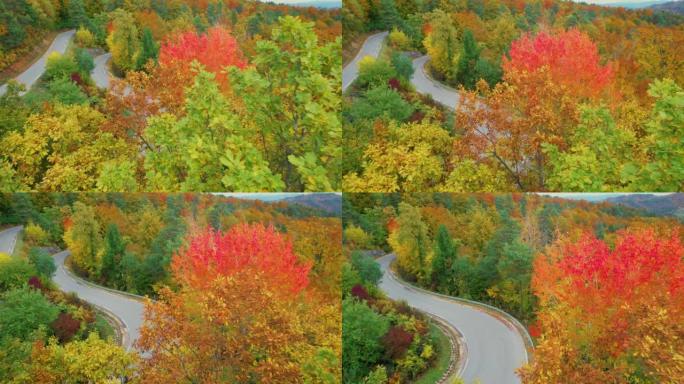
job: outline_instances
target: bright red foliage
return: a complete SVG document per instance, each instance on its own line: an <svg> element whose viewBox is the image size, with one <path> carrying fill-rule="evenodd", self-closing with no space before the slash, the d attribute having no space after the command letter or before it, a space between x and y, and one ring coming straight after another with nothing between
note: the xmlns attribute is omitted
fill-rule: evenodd
<svg viewBox="0 0 684 384"><path fill-rule="evenodd" d="M302 291L309 283L308 275L311 267L309 263L300 263L297 256L293 251L292 243L270 226L266 227L261 224L237 224L225 233L212 230L208 230L190 238L186 250L174 256L172 263L174 274L178 280L192 287L201 289L209 284L217 275L230 276L239 272L251 271L265 274L273 284L291 290L294 294Z"/></svg>
<svg viewBox="0 0 684 384"><path fill-rule="evenodd" d="M533 37L529 34L524 35L516 41L512 42L510 50L510 59L504 56L502 64L507 78L523 71L534 72L544 67L548 67L552 78L556 83L567 86L579 96L590 97L596 96L610 84L614 76L611 64L601 65L597 47L587 35L575 29L552 35L546 32L541 32Z"/></svg>
<svg viewBox="0 0 684 384"><path fill-rule="evenodd" d="M190 64L195 60L202 64L206 70L212 72L217 75L217 79L222 83L225 79L225 75L221 73L226 67L233 66L244 68L247 64L243 57L235 39L227 28L217 26L209 29L206 34L199 35L194 32L188 32L181 34L171 41L162 45L159 55L159 62L161 66L167 67L180 65L189 71Z"/></svg>

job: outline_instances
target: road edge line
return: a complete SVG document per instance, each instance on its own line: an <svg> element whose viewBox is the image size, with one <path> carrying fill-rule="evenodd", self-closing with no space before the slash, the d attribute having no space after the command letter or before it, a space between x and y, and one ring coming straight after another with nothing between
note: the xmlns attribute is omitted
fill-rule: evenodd
<svg viewBox="0 0 684 384"><path fill-rule="evenodd" d="M123 291L118 290L104 286L98 284L87 280L75 274L71 269L67 261L72 256L70 251L66 250L65 252L69 252L69 254L65 257L64 264L65 271L75 280L95 288L107 291L111 293L137 300L143 303L143 304L147 301L148 297L143 296Z"/></svg>
<svg viewBox="0 0 684 384"><path fill-rule="evenodd" d="M433 295L465 305L482 309L493 311L501 316L497 317L500 321L508 323L515 328L522 337L525 346L526 364L532 362L533 358L532 352L534 349L534 344L528 331L520 321L511 315L504 311L491 305L479 302L434 292L415 285L402 279L397 275L392 267L394 264L394 259L389 265L388 271L399 283L410 289L413 289L424 293Z"/></svg>

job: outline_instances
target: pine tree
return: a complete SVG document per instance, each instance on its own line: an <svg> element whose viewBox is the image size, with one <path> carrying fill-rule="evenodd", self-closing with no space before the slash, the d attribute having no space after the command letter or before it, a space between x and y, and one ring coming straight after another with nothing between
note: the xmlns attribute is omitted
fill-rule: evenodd
<svg viewBox="0 0 684 384"><path fill-rule="evenodd" d="M121 264L125 251L125 242L121 236L117 225L112 223L107 227L107 231L105 236L104 253L102 257L102 265L100 275L104 282L116 288L124 288L123 285L121 270Z"/></svg>
<svg viewBox="0 0 684 384"><path fill-rule="evenodd" d="M479 75L476 70L476 66L478 62L480 53L480 49L479 49L472 33L469 29L466 29L463 34L462 43L462 52L459 58L457 74L457 79L460 84L469 89L473 89L479 77Z"/></svg>
<svg viewBox="0 0 684 384"><path fill-rule="evenodd" d="M457 248L449 234L446 226L442 224L439 227L434 247L434 255L432 263L432 272L431 279L434 286L440 291L448 290L449 281L453 264L456 260L457 256Z"/></svg>
<svg viewBox="0 0 684 384"><path fill-rule="evenodd" d="M158 60L159 52L159 45L155 41L151 31L149 28L144 28L142 35L142 47L140 55L138 59L137 67L140 69L144 67L148 62L149 60L153 60L156 64Z"/></svg>

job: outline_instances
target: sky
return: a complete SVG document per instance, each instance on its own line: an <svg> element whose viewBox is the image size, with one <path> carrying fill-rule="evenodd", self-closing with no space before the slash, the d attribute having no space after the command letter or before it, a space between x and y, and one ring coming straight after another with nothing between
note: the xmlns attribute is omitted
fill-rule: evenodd
<svg viewBox="0 0 684 384"><path fill-rule="evenodd" d="M625 195L639 194L640 193L539 193L542 195L551 196L568 199L576 200L599 201L605 200L609 198L614 197ZM670 193L642 193L640 194L658 195L666 195Z"/></svg>
<svg viewBox="0 0 684 384"><path fill-rule="evenodd" d="M581 1L577 0L573 0L571 1L578 2L582 2L600 5L610 4L617 3L623 4L630 3L636 4L637 3L647 3L645 2L652 3L658 2L673 1L671 0L583 0Z"/></svg>

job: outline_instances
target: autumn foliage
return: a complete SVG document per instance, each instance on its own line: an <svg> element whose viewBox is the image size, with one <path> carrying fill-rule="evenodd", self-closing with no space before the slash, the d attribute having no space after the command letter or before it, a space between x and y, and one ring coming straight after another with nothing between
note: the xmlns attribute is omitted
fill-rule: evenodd
<svg viewBox="0 0 684 384"><path fill-rule="evenodd" d="M179 69L184 73L190 72L191 63L196 60L204 66L206 70L215 74L220 83L224 83L227 77L222 73L226 67L233 66L240 68L245 68L247 64L238 46L237 42L228 28L217 26L209 29L205 35L190 31L179 35L162 45L159 55L159 62L162 67L173 67Z"/></svg>
<svg viewBox="0 0 684 384"><path fill-rule="evenodd" d="M267 275L274 284L295 293L302 291L309 283L308 275L311 268L310 264L299 263L295 254L291 243L284 237L276 232L274 228L258 224L254 225L240 224L223 233L211 230L201 233L191 238L186 250L181 254L175 256L172 263L172 269L179 280L192 287L201 289L217 276L230 276L243 271L250 271Z"/></svg>
<svg viewBox="0 0 684 384"><path fill-rule="evenodd" d="M565 85L582 96L588 97L596 96L609 85L613 78L613 71L610 64L604 66L600 65L600 58L597 47L587 35L576 29L552 34L541 32L534 37L529 34L524 35L519 39L512 42L509 54L511 59L504 56L502 65L508 79L522 72L534 72L544 67L548 67L554 82Z"/></svg>
<svg viewBox="0 0 684 384"><path fill-rule="evenodd" d="M591 235L584 235L578 242L562 241L535 260L532 286L540 302L539 321L543 331L532 365L521 371L525 383L565 383L578 382L591 383L624 382L625 378L647 377L663 383L681 382L684 377L683 341L684 325L684 249L677 234L666 237L657 236L651 229L619 234L613 247Z"/></svg>

